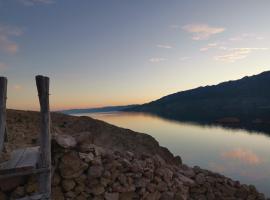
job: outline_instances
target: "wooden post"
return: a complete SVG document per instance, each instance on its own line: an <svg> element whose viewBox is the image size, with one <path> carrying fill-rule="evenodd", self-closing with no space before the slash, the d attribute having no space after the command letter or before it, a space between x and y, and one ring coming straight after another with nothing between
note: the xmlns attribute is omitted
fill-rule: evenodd
<svg viewBox="0 0 270 200"><path fill-rule="evenodd" d="M45 168L49 169L49 172L41 174L40 175L39 185L40 193L46 194L51 197L51 145L50 124L50 119L49 98L49 78L47 77L42 76L38 75L40 76L36 76L36 83L39 97L41 116L41 129L39 141L40 145L40 156L39 167L41 168Z"/></svg>
<svg viewBox="0 0 270 200"><path fill-rule="evenodd" d="M6 107L7 89L7 78L5 77L0 77L0 154L3 151L4 147L5 136L6 130Z"/></svg>

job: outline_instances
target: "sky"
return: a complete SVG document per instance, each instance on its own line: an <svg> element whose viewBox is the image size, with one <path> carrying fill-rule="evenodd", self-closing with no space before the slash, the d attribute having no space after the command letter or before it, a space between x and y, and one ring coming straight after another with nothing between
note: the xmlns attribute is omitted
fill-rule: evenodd
<svg viewBox="0 0 270 200"><path fill-rule="evenodd" d="M217 84L224 81L238 79L245 76L257 74L270 69L270 25L269 0L130 0L0 0L0 75L8 77L8 95L7 104L8 108L28 110L39 110L35 80L35 75L41 74L50 77L50 98L52 110L95 107L117 105L139 104L148 102L169 94L201 86Z"/></svg>

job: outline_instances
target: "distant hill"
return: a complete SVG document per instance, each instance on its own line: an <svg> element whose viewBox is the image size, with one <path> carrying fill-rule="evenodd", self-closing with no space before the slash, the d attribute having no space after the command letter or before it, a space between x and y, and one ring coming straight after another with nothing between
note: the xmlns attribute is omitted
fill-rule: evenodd
<svg viewBox="0 0 270 200"><path fill-rule="evenodd" d="M107 112L111 112L120 111L122 110L131 108L136 106L138 105L128 105L126 106L112 106L96 108L92 108L78 109L73 109L58 111L59 112L66 114L71 114L88 113L92 113Z"/></svg>
<svg viewBox="0 0 270 200"><path fill-rule="evenodd" d="M270 71L267 71L260 74L248 77L245 77L239 80L224 82L217 85L201 87L169 95L155 101L130 108L125 109L125 111L144 112L155 114L167 118L179 120L198 121L204 122L241 123L251 122L256 123L266 122L270 123Z"/></svg>

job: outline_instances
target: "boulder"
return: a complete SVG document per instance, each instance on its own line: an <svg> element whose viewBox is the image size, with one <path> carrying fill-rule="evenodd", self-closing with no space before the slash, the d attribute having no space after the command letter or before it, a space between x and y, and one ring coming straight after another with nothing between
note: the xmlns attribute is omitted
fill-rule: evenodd
<svg viewBox="0 0 270 200"><path fill-rule="evenodd" d="M66 179L70 179L78 177L88 168L88 165L81 160L76 152L67 152L61 159L61 161L59 165L59 168L61 176Z"/></svg>
<svg viewBox="0 0 270 200"><path fill-rule="evenodd" d="M72 190L75 186L77 184L71 179L64 179L62 182L62 186L63 190L67 192Z"/></svg>
<svg viewBox="0 0 270 200"><path fill-rule="evenodd" d="M77 143L74 137L73 137L69 135L60 134L56 134L56 137L55 135L54 139L58 145L66 149L71 149L76 147Z"/></svg>
<svg viewBox="0 0 270 200"><path fill-rule="evenodd" d="M88 173L88 177L91 178L97 178L101 177L104 171L104 170L103 166L98 165L94 165L90 167L89 166Z"/></svg>
<svg viewBox="0 0 270 200"><path fill-rule="evenodd" d="M119 193L110 193L106 192L104 196L105 198L105 200L119 200Z"/></svg>

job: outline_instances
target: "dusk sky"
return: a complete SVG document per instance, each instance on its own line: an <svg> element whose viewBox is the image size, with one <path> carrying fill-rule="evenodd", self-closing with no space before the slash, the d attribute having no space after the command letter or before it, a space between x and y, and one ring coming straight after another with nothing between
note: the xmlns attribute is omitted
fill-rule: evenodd
<svg viewBox="0 0 270 200"><path fill-rule="evenodd" d="M215 84L223 81L237 79L247 75L252 75L268 70L270 66L270 21L270 0L141 0L0 0L0 71L2 76L8 77L8 108L38 110L38 102L34 76L38 74L50 76L51 82L51 106L52 110L71 108L80 108L143 103L156 99L168 94L200 86Z"/></svg>

